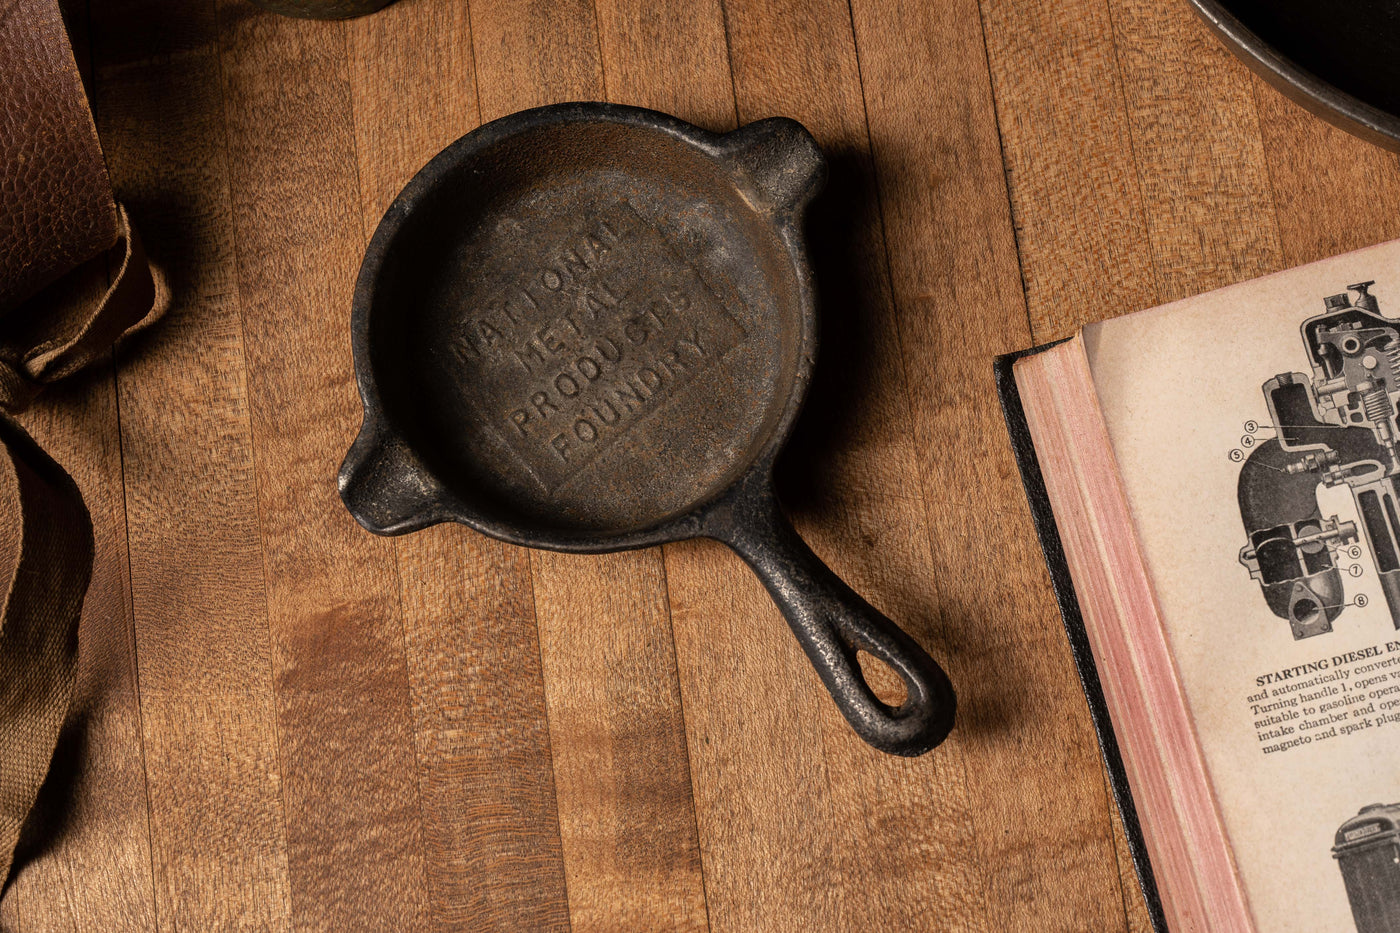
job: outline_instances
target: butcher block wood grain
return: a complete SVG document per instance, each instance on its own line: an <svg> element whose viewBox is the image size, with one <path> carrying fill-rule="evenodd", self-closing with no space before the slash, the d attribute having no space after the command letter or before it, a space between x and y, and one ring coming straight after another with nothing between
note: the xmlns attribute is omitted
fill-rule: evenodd
<svg viewBox="0 0 1400 933"><path fill-rule="evenodd" d="M81 628L81 675L74 712L0 904L0 930L1133 931L1148 924L992 392L990 358L1098 320L1400 235L1400 162L1327 126L1283 99L1229 56L1182 2L958 0L406 0L347 23L280 19L243 0L107 0L69 4L111 173L168 285L166 319L91 372L45 397L25 422L77 477L93 513L98 557ZM463 132L518 109L565 100L607 100L665 110L718 133L775 114L802 120L830 156L830 179L806 231L818 274L824 342L808 404L778 469L778 492L813 549L943 662L960 693L958 728L939 749L911 761L876 754L852 736L761 586L726 548L707 540L601 557L527 551L446 526L387 541L362 532L338 502L334 474L359 425L347 313L359 259L387 204L425 162Z"/></svg>

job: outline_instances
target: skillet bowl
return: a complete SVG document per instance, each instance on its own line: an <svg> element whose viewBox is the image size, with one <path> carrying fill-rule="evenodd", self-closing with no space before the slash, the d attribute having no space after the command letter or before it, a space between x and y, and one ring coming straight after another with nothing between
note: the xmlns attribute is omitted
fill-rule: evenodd
<svg viewBox="0 0 1400 933"><path fill-rule="evenodd" d="M773 456L807 389L815 340L812 289L796 227L780 229L772 214L796 212L821 183L821 156L797 123L775 119L719 137L651 112L604 105L564 105L511 116L462 139L435 158L396 199L372 241L357 284L352 323L361 390L374 417L352 453L412 466L413 480L365 511L372 530L397 533L451 518L513 543L581 550L657 541L667 526L720 493L757 460Z"/></svg>
<svg viewBox="0 0 1400 933"><path fill-rule="evenodd" d="M356 520L374 533L398 534L450 519L512 543L570 551L610 551L705 535L728 544L761 578L842 712L862 739L887 752L914 756L940 743L952 727L956 699L944 673L919 645L834 575L802 541L778 506L772 484L773 462L807 391L815 346L815 301L801 236L802 212L824 178L825 159L804 127L776 117L718 136L655 112L603 104L566 104L516 114L470 133L431 160L393 203L367 249L353 300L352 338L365 421L340 470L340 494ZM862 650L884 662L904 680L907 697L896 709L879 701L864 679L856 654Z"/></svg>

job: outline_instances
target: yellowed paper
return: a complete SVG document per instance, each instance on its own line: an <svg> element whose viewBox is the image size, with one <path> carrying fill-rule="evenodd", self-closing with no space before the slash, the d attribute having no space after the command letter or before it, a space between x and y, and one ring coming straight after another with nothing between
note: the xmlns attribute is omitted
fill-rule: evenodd
<svg viewBox="0 0 1400 933"><path fill-rule="evenodd" d="M1400 588L1387 599L1379 570L1393 559L1385 551L1386 494L1400 471L1394 409L1400 394L1400 249L1389 243L1085 329L1085 341L1095 382L1148 567L1248 900L1261 933L1349 932L1357 929L1343 871L1375 874L1380 829L1354 826L1337 859L1332 853L1338 830L1367 804L1400 802ZM1380 313L1397 315L1392 335L1351 284L1369 281ZM1283 412L1277 425L1267 401L1266 386ZM1242 506L1240 478L1247 470L1249 491ZM1317 516L1297 521L1304 500ZM1324 298L1345 295L1328 314ZM1346 862L1351 853L1372 860ZM1399 848L1393 874L1400 880Z"/></svg>

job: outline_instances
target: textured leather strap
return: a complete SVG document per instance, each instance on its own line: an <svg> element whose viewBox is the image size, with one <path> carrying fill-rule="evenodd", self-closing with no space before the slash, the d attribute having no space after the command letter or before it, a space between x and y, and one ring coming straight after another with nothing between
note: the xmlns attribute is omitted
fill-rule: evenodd
<svg viewBox="0 0 1400 933"><path fill-rule="evenodd" d="M119 232L117 214L96 130L56 0L0 0L0 314L4 314L51 282L115 243Z"/></svg>
<svg viewBox="0 0 1400 933"><path fill-rule="evenodd" d="M156 288L141 242L123 207L117 206L119 240L112 246L36 296L0 323L0 410L21 411L45 385L75 373L104 355L120 336L147 325L163 310L156 302ZM95 303L90 295L102 294ZM110 268L111 284L106 286Z"/></svg>
<svg viewBox="0 0 1400 933"><path fill-rule="evenodd" d="M92 527L80 493L71 478L9 417L27 406L41 388L99 359L121 335L159 314L150 268L125 211L115 203L88 104L56 0L0 0L0 412L0 582L9 584L0 599L0 884L7 877L21 828L45 778L71 700L76 666L78 620L92 565Z"/></svg>

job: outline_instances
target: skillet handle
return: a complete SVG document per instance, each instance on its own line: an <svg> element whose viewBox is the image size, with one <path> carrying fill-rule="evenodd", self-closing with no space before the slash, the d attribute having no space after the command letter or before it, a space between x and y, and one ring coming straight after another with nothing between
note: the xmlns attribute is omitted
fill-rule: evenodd
<svg viewBox="0 0 1400 933"><path fill-rule="evenodd" d="M849 587L816 556L791 525L772 494L746 496L713 518L707 532L732 548L753 569L777 604L841 712L861 739L880 751L910 757L922 754L941 743L953 727L956 698L945 672L915 641ZM902 677L908 694L904 703L895 710L877 699L865 681L855 656L860 649L880 659Z"/></svg>

